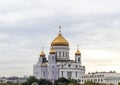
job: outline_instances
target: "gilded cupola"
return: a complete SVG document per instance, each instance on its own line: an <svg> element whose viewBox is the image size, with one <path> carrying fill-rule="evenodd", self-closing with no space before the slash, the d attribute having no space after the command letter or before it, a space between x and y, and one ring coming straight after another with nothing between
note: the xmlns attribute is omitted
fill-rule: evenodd
<svg viewBox="0 0 120 85"><path fill-rule="evenodd" d="M61 31L61 27L59 27L59 33L57 37L52 41L51 46L69 46L69 44L67 40L62 36Z"/></svg>
<svg viewBox="0 0 120 85"><path fill-rule="evenodd" d="M42 50L40 54L40 57L45 57L45 54L42 47Z"/></svg>
<svg viewBox="0 0 120 85"><path fill-rule="evenodd" d="M54 51L53 47L51 47L49 54L55 54L55 49Z"/></svg>
<svg viewBox="0 0 120 85"><path fill-rule="evenodd" d="M79 46L77 46L77 51L75 52L75 56L80 56L81 54L81 52L79 50Z"/></svg>

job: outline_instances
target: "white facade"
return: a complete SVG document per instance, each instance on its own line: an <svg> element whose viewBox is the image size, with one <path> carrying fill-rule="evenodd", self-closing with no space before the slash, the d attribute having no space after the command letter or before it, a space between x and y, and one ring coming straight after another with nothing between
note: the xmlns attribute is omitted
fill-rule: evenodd
<svg viewBox="0 0 120 85"><path fill-rule="evenodd" d="M81 75L85 74L85 66L82 66L81 63L81 53L79 52L79 48L77 51L74 57L75 57L75 60L70 60L69 55L69 44L64 38L61 34L60 32L57 37L55 39L51 44L50 50L53 49L54 49L55 53L51 51L50 52L48 56L48 60L46 60L46 57L43 51L42 51L38 60L37 64L35 64L33 68L33 73L35 77L36 75L36 78L40 79L40 78L53 80L53 81L61 77L74 79L79 80L81 76Z"/></svg>
<svg viewBox="0 0 120 85"><path fill-rule="evenodd" d="M120 81L120 73L110 72L97 72L95 73L86 74L82 75L82 77L80 79L80 83L83 84L87 81L90 81L98 83L102 83L109 84L118 85L118 84Z"/></svg>

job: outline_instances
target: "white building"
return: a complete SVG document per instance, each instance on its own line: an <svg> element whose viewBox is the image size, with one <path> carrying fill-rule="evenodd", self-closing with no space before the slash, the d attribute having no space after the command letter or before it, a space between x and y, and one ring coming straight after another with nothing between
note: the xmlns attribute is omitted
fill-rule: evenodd
<svg viewBox="0 0 120 85"><path fill-rule="evenodd" d="M37 65L36 63L33 67L33 72L34 76L36 76L39 80L40 78L53 80L53 81L61 77L69 78L79 80L81 76L81 75L85 74L85 65L84 67L81 63L81 54L79 50L79 48L77 48L77 51L75 53L75 60L70 60L69 51L69 42L62 36L61 31L60 29L59 32L59 33L57 37L52 41L49 54L48 56L48 60L46 60L46 56L43 50L42 51L40 54L40 56L38 60Z"/></svg>
<svg viewBox="0 0 120 85"><path fill-rule="evenodd" d="M92 81L93 82L99 83L103 84L101 83L109 84L118 85L118 84L120 81L120 73L110 72L97 72L95 73L91 73L82 75L82 77L80 79L80 83L83 84L87 81Z"/></svg>
<svg viewBox="0 0 120 85"><path fill-rule="evenodd" d="M72 57L75 57L75 60L70 60L69 55L69 42L62 36L61 31L60 29L58 36L51 42L50 51L48 56L48 60L46 60L46 56L43 50L42 51L40 54L40 56L37 63L33 66L33 73L36 78L41 79L39 78L45 79L49 79L53 81L61 77L73 79L75 79L82 84L86 82L87 81L92 81L98 83L104 83L118 85L118 82L120 82L120 75L119 73L107 72L100 72L88 74L85 74L85 65L84 67L81 63L81 52L80 52L78 47L76 53L75 51L75 56Z"/></svg>

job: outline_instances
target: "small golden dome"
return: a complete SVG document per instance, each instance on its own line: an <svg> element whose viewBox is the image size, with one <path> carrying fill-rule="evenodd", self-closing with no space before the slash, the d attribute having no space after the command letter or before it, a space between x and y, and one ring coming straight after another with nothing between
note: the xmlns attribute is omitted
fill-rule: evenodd
<svg viewBox="0 0 120 85"><path fill-rule="evenodd" d="M45 57L45 53L43 51L40 53L40 57Z"/></svg>
<svg viewBox="0 0 120 85"><path fill-rule="evenodd" d="M77 56L81 55L81 53L78 49L75 53L75 55L79 55Z"/></svg>
<svg viewBox="0 0 120 85"><path fill-rule="evenodd" d="M76 52L75 53L76 56L80 56L81 54L80 50L79 52L79 47L77 46L78 47Z"/></svg>
<svg viewBox="0 0 120 85"><path fill-rule="evenodd" d="M51 48L49 53L51 54L55 54L55 50L52 48Z"/></svg>
<svg viewBox="0 0 120 85"><path fill-rule="evenodd" d="M69 46L69 44L67 40L62 36L61 31L60 29L59 32L59 33L57 37L52 41L51 46Z"/></svg>
<svg viewBox="0 0 120 85"><path fill-rule="evenodd" d="M42 47L42 52L40 53L40 57L45 57L45 54Z"/></svg>

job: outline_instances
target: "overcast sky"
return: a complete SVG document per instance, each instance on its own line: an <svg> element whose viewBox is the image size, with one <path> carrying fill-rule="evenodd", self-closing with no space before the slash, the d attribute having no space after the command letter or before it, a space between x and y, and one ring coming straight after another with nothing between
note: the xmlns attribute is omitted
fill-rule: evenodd
<svg viewBox="0 0 120 85"><path fill-rule="evenodd" d="M62 35L69 41L70 47L70 58L74 60L74 54L78 44L80 50L82 54L82 64L86 66L86 73L90 72L103 71L114 71L114 70L120 73L120 18L120 0L0 0L0 76L22 76L26 75L28 76L33 74L33 64L36 64L39 57L39 54L41 50L41 47L44 47L45 54L48 55L50 47L50 44L55 37L57 36L58 32L58 26L62 26Z"/></svg>

